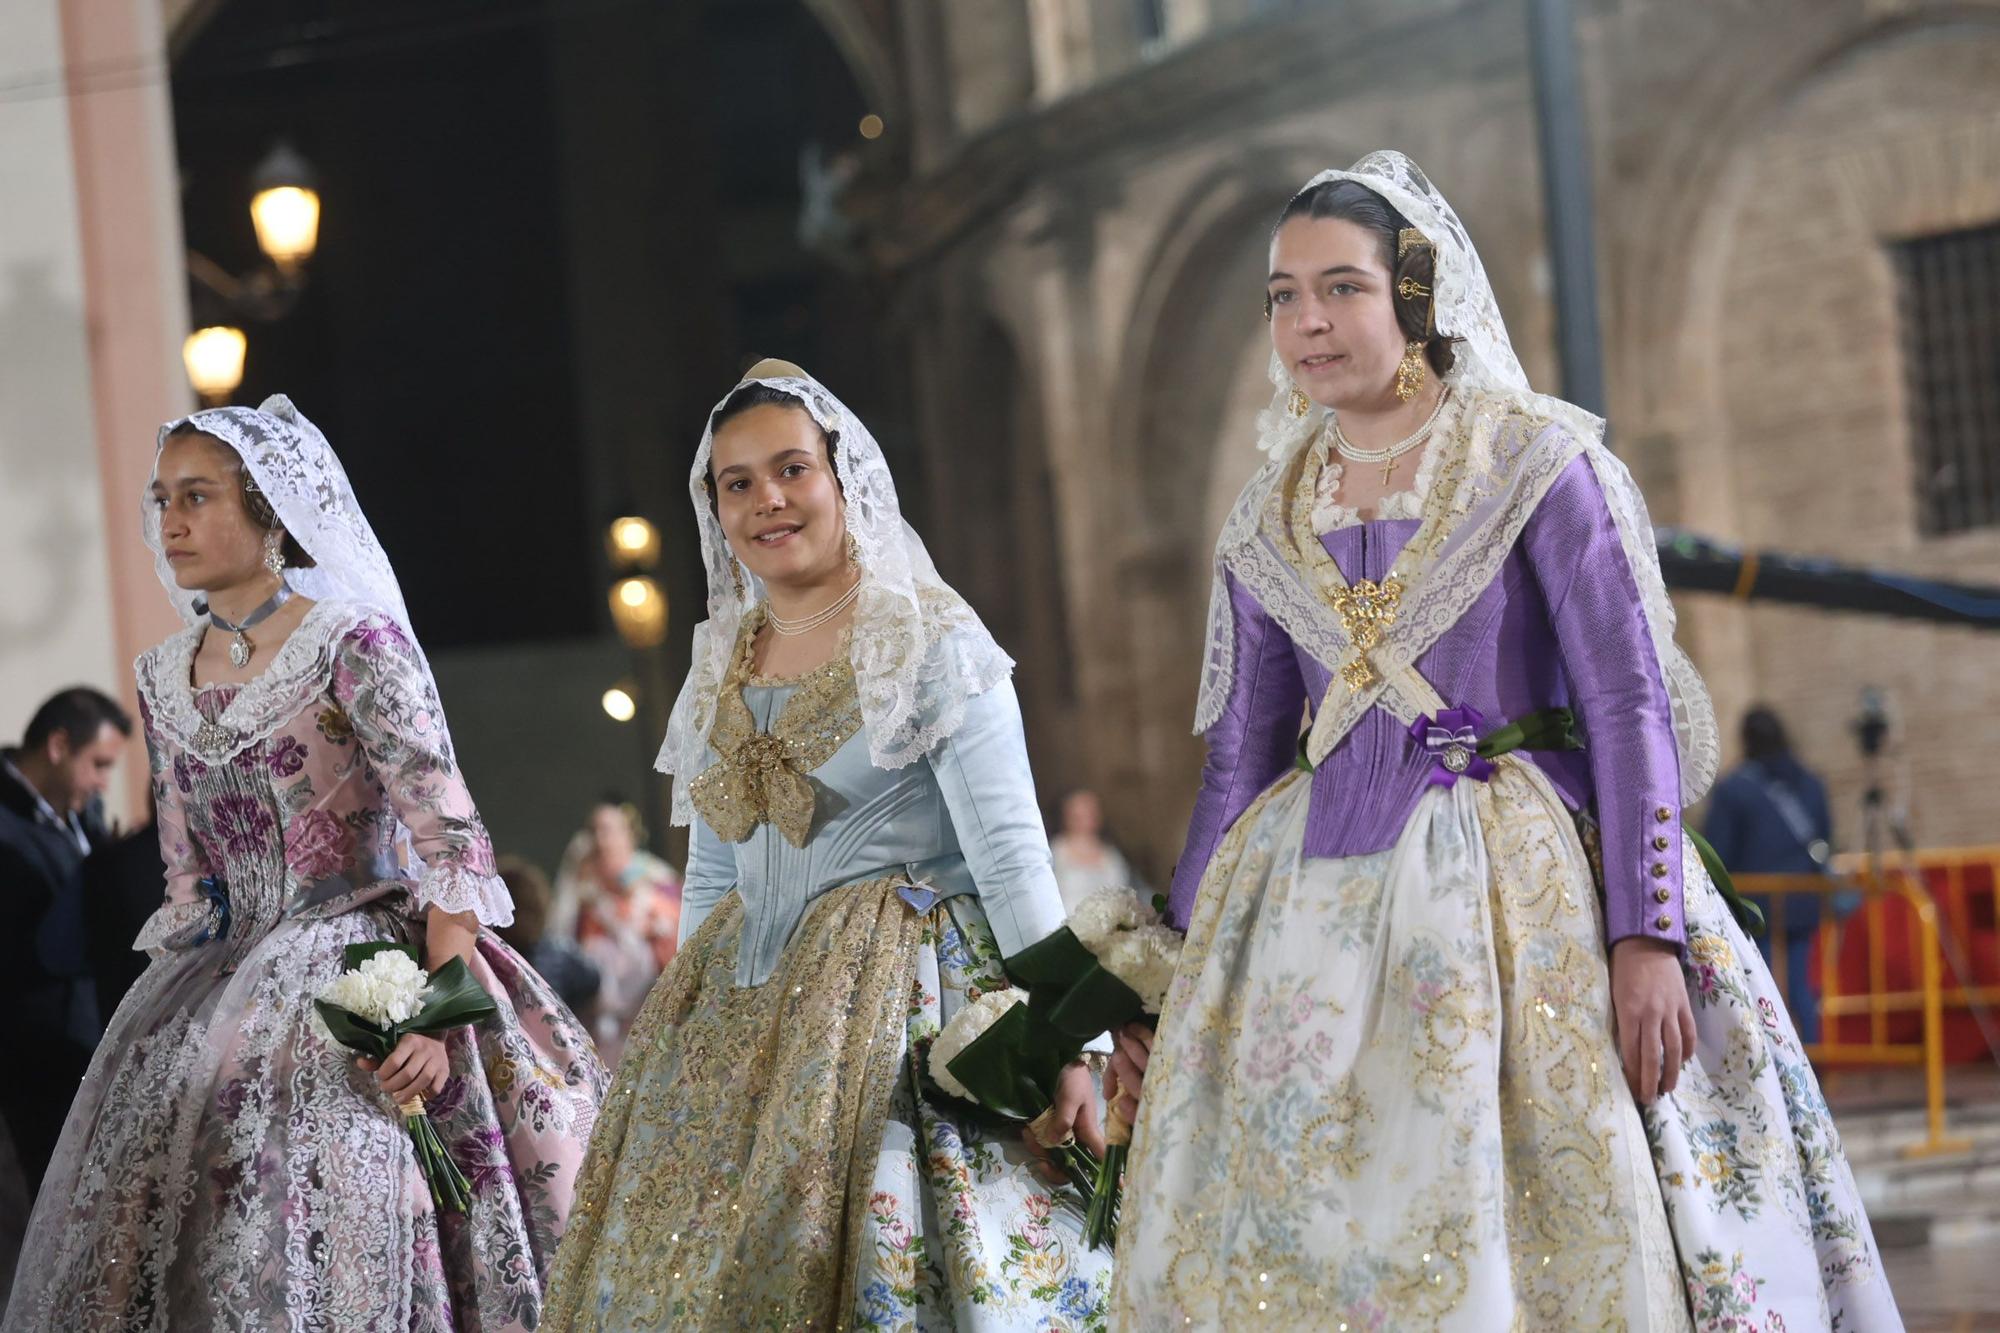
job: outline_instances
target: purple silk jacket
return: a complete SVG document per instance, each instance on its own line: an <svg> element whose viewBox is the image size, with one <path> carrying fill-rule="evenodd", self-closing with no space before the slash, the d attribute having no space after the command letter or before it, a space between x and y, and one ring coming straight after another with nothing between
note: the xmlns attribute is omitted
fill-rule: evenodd
<svg viewBox="0 0 2000 1333"><path fill-rule="evenodd" d="M1600 485L1586 458L1573 460L1542 499L1490 587L1415 665L1449 704L1479 709L1487 731L1551 706L1573 708L1586 744L1581 752L1516 752L1545 772L1570 808L1594 813L1601 835L1608 944L1634 934L1683 945L1680 782L1669 700L1635 583ZM1226 710L1207 735L1208 753L1199 796L1170 894L1169 919L1185 929L1204 873L1222 837L1255 799L1296 763L1303 709L1324 697L1332 671L1299 647L1232 574L1228 584L1235 620L1235 669ZM1428 785L1434 762L1404 724L1378 707L1366 713L1313 774L1304 852L1310 858L1380 853L1394 845ZM1385 520L1336 529L1321 538L1347 581L1383 579L1419 524L1416 520Z"/></svg>

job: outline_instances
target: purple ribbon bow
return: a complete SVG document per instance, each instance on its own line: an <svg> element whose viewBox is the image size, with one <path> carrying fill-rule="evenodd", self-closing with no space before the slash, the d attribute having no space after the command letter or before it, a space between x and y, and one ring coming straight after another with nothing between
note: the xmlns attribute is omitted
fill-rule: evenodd
<svg viewBox="0 0 2000 1333"><path fill-rule="evenodd" d="M1479 733L1484 725L1483 715L1469 705L1441 711L1435 719L1422 714L1411 724L1410 733L1434 759L1433 769L1428 779L1430 785L1452 788L1462 775L1480 781L1488 781L1497 770L1494 764L1478 755Z"/></svg>

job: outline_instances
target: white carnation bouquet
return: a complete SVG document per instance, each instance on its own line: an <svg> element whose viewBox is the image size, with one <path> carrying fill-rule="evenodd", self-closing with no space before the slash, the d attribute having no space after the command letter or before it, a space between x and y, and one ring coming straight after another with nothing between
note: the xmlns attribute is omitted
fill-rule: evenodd
<svg viewBox="0 0 2000 1333"><path fill-rule="evenodd" d="M958 1011L932 1042L926 1065L933 1080L942 1092L1021 1125L1059 1164L1088 1209L1099 1174L1099 1160L1070 1135L1055 1142L1046 1118L1051 1115L1055 1083L1076 1052L1067 1041L1046 1029L1032 1012L1029 993L1015 988L986 992Z"/></svg>
<svg viewBox="0 0 2000 1333"><path fill-rule="evenodd" d="M1100 1034L1160 1012L1178 966L1183 936L1161 919L1159 904L1126 887L1100 889L1078 905L1062 928L1006 960L1007 973L1025 988L987 994L958 1014L932 1046L929 1070L942 1091L1027 1123L1030 1134L1056 1152L1087 1203L1086 1236L1093 1247L1106 1247L1114 1240L1118 1198L1132 1130L1115 1112L1116 1085L1107 1073L1105 1095L1114 1105L1106 1128L1107 1151L1101 1163L1072 1142L1051 1145L1036 1130L1063 1067L1080 1055L1084 1044Z"/></svg>
<svg viewBox="0 0 2000 1333"><path fill-rule="evenodd" d="M498 1012L491 997L456 956L432 974L419 967L415 948L404 944L373 942L348 946L343 957L346 969L313 1002L312 1027L322 1039L378 1062L390 1055L406 1034L438 1035L454 1027L480 1022ZM398 1107L435 1201L441 1207L464 1212L470 1201L469 1183L445 1147L420 1095L412 1095Z"/></svg>

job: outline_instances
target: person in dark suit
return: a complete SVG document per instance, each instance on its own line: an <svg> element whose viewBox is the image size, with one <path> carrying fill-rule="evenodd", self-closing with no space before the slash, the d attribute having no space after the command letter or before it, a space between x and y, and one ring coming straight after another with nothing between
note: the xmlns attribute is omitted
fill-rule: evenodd
<svg viewBox="0 0 2000 1333"><path fill-rule="evenodd" d="M53 1153L68 1106L102 1030L85 907L83 874L86 858L110 841L99 814L101 798L131 735L132 720L112 698L89 687L73 687L51 697L34 712L19 747L0 750L0 1006L19 1035L14 1064L26 1075L0 1081L0 1104L32 1196Z"/></svg>
<svg viewBox="0 0 2000 1333"><path fill-rule="evenodd" d="M157 825L150 815L141 827L115 835L109 843L93 850L83 868L83 894L89 963L94 978L99 1016L108 1024L123 997L150 963L149 955L132 947L147 920L164 900L165 871Z"/></svg>
<svg viewBox="0 0 2000 1333"><path fill-rule="evenodd" d="M1746 712L1741 729L1745 761L1721 779L1712 793L1704 834L1730 870L1748 874L1826 874L1833 832L1825 784L1794 755L1784 726L1774 711L1759 705ZM1786 1000L1803 1043L1817 1042L1820 1026L1816 990L1810 972L1810 949L1821 919L1821 901L1812 895L1785 895L1781 933L1773 900L1753 897L1773 927L1758 942L1767 959L1782 947L1786 961Z"/></svg>

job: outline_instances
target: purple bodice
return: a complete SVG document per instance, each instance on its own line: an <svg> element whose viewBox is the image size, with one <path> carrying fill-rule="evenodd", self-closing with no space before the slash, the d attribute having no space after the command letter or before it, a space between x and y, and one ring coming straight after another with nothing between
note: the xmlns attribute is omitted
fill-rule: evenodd
<svg viewBox="0 0 2000 1333"><path fill-rule="evenodd" d="M1572 461L1539 504L1491 585L1416 664L1449 705L1477 708L1488 730L1548 707L1573 708L1587 747L1581 752L1526 752L1573 809L1593 811L1602 836L1608 941L1637 934L1682 945L1679 771L1668 696L1633 577L1601 488L1586 458ZM1210 730L1202 786L1170 897L1170 918L1185 927L1200 881L1221 837L1252 802L1296 762L1303 710L1325 696L1332 670L1299 647L1232 575L1229 584L1235 623L1235 669L1226 711ZM1304 852L1313 858L1378 853L1393 847L1428 784L1435 764L1404 722L1380 708L1368 710L1314 773ZM1385 520L1337 529L1321 538L1347 581L1382 579L1419 525L1415 520Z"/></svg>

